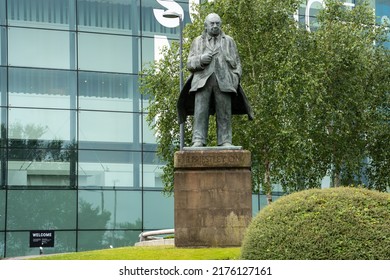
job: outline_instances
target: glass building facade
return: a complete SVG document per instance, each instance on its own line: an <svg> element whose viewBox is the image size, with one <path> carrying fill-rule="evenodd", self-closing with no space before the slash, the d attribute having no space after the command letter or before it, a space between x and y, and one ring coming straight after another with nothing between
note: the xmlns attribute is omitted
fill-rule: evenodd
<svg viewBox="0 0 390 280"><path fill-rule="evenodd" d="M0 121L1 125L0 168L0 258L39 254L39 248L30 248L30 230L55 230L55 245L51 248L45 248L45 253L70 252L133 245L142 231L166 228L173 228L173 198L162 195L161 164L156 156L156 138L145 122L148 100L139 93L138 75L144 66L158 57L160 47L179 38L179 20L162 18L162 12L169 8L183 14L185 24L191 22L190 7L201 0L168 1L164 0L0 0ZM320 0L308 0L297 13L297 19L315 26L315 15L322 4ZM390 4L388 0L377 0L372 2L380 21L390 16ZM266 204L266 198L259 194L253 196L253 215Z"/></svg>

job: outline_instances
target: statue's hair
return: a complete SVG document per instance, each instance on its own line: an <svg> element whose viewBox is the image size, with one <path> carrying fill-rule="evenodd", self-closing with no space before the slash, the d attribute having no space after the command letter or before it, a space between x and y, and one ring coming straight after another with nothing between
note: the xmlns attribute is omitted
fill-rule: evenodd
<svg viewBox="0 0 390 280"><path fill-rule="evenodd" d="M207 23L212 16L214 16L218 17L221 23L222 26L222 20L220 16L218 14L214 13L211 13L207 15L205 19L205 20L204 24L206 28L207 24Z"/></svg>

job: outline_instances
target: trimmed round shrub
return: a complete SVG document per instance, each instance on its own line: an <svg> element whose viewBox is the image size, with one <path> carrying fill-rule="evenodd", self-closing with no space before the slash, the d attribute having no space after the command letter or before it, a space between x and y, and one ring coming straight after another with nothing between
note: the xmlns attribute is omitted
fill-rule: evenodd
<svg viewBox="0 0 390 280"><path fill-rule="evenodd" d="M259 213L252 221L245 236L241 250L241 258L249 260L275 259L284 260L365 260L390 259L390 194L360 188L340 187L327 189L313 189L299 192L284 196L263 209Z"/></svg>

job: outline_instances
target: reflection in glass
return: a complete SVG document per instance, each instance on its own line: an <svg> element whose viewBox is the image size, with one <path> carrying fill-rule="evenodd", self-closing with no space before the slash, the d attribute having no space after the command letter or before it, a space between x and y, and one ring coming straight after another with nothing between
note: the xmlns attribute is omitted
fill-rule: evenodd
<svg viewBox="0 0 390 280"><path fill-rule="evenodd" d="M2 148L0 148L0 190L6 188L6 184L7 184L6 180L7 164L6 153L6 149ZM5 143L6 141L2 139L1 143ZM0 216L1 214L1 209L0 211ZM0 218L1 220L1 216Z"/></svg>
<svg viewBox="0 0 390 280"><path fill-rule="evenodd" d="M130 73L138 73L139 69L133 69L133 61L136 61L138 54L134 56L133 51L133 47L136 50L138 43L138 38L129 36L120 36L100 34L79 33L78 40L79 69L82 70L103 71L107 72Z"/></svg>
<svg viewBox="0 0 390 280"><path fill-rule="evenodd" d="M174 201L173 196L167 197L163 195L161 191L145 191L144 194L144 229L151 230L155 229L159 229L174 228L174 206Z"/></svg>
<svg viewBox="0 0 390 280"><path fill-rule="evenodd" d="M79 205L78 210L79 212L78 225L80 229L100 230L105 229L132 229L141 230L142 226L142 196L140 191L119 191L115 190L111 191L95 190L86 190L82 191L79 191Z"/></svg>
<svg viewBox="0 0 390 280"><path fill-rule="evenodd" d="M9 28L8 31L9 47L8 52L10 66L37 67L60 69L75 69L75 64L76 60L75 53L75 37L74 33L59 31L32 29L19 28Z"/></svg>
<svg viewBox="0 0 390 280"><path fill-rule="evenodd" d="M80 143L80 148L101 148L98 142L110 142L108 143L103 143L114 149L119 148L111 145L122 144L127 145L133 141L133 113L102 112L86 111L79 111L79 139L81 142L85 141L89 143Z"/></svg>
<svg viewBox="0 0 390 280"><path fill-rule="evenodd" d="M75 120L74 112L67 110L33 109L19 109L13 108L9 110L9 125L8 138L15 140L40 140L57 141L63 143L69 142L75 140L74 130Z"/></svg>
<svg viewBox="0 0 390 280"><path fill-rule="evenodd" d="M147 38L142 38L142 64L144 68L147 67L156 60L158 60L162 58L161 52L165 47L169 47L173 41L172 39L167 39L166 37L162 36L155 36L151 38L145 37Z"/></svg>
<svg viewBox="0 0 390 280"><path fill-rule="evenodd" d="M104 32L111 33L128 34L139 35L139 17L140 19L138 0L119 1L117 0L97 0L93 1L87 0L77 0L78 24L78 29L82 31L93 31L101 33Z"/></svg>
<svg viewBox="0 0 390 280"><path fill-rule="evenodd" d="M76 99L76 73L72 71L50 70L19 68L9 68L9 105L16 107L34 107L75 109Z"/></svg>
<svg viewBox="0 0 390 280"><path fill-rule="evenodd" d="M7 41L6 28L0 26L0 65L7 65Z"/></svg>
<svg viewBox="0 0 390 280"><path fill-rule="evenodd" d="M6 257L29 256L34 256L39 255L39 248L30 248L30 231L25 231L21 232L7 232L7 239L6 250L7 254ZM47 247L43 248L44 254L49 254L71 252L76 252L76 231L55 231L55 238L54 247Z"/></svg>
<svg viewBox="0 0 390 280"><path fill-rule="evenodd" d="M94 188L127 188L131 187L140 188L139 180L140 176L140 152L116 151L79 150L78 181L79 187Z"/></svg>
<svg viewBox="0 0 390 280"><path fill-rule="evenodd" d="M82 109L103 110L120 111L138 111L139 108L133 108L133 101L134 91L138 91L137 76L132 75L118 74L87 72L79 72L79 108Z"/></svg>
<svg viewBox="0 0 390 280"><path fill-rule="evenodd" d="M155 152L144 152L143 162L143 184L144 188L149 188L162 189L163 187L162 178L163 172L162 168L164 165L159 160Z"/></svg>
<svg viewBox="0 0 390 280"><path fill-rule="evenodd" d="M7 230L23 230L40 229L44 230L61 229L76 229L76 191L70 190L8 190L7 213Z"/></svg>
<svg viewBox="0 0 390 280"><path fill-rule="evenodd" d="M0 189L5 188L6 186L6 174L7 166L6 162L7 160L6 149L4 149L7 145L7 141L6 122L7 118L6 113L6 109L1 107L0 108L0 133L1 137L0 144Z"/></svg>
<svg viewBox="0 0 390 280"><path fill-rule="evenodd" d="M137 231L130 230L126 231L118 230L113 231L80 231L78 234L78 251L86 251L91 250L106 249L114 247L118 247L131 246L138 242L141 230Z"/></svg>
<svg viewBox="0 0 390 280"><path fill-rule="evenodd" d="M0 257L1 259L4 255L5 249L5 233L1 232L0 233Z"/></svg>
<svg viewBox="0 0 390 280"><path fill-rule="evenodd" d="M5 215L6 197L6 191L4 190L0 190L0 231L3 231L5 228ZM2 243L1 242L2 240L0 239L0 248ZM2 256L0 253L0 257Z"/></svg>
<svg viewBox="0 0 390 280"><path fill-rule="evenodd" d="M5 1L7 0L0 0L0 25L5 25L6 23L6 5Z"/></svg>
<svg viewBox="0 0 390 280"><path fill-rule="evenodd" d="M0 106L7 106L7 72L5 67L0 67ZM5 116L1 116L3 122L2 123L1 121L2 125L6 118L3 117Z"/></svg>
<svg viewBox="0 0 390 280"><path fill-rule="evenodd" d="M147 115L143 115L142 122L143 120L143 130L142 128L143 135L143 143L154 144L158 143L157 142L156 136L156 132L151 128L150 129L149 125L146 120Z"/></svg>
<svg viewBox="0 0 390 280"><path fill-rule="evenodd" d="M387 0L376 0L375 7L376 16L377 24L379 24L386 25L389 29L390 27L390 2ZM387 42L383 45L388 49L390 49L390 32L388 32Z"/></svg>
<svg viewBox="0 0 390 280"><path fill-rule="evenodd" d="M65 150L61 149L62 142L56 141L47 142L41 141L25 141L26 145L26 149L12 148L12 139L10 141L8 168L8 185L13 186L37 186L54 187L54 188L74 186L74 170L75 152L72 150ZM33 146L46 146L49 148L36 148ZM21 145L20 141L17 145Z"/></svg>
<svg viewBox="0 0 390 280"><path fill-rule="evenodd" d="M74 30L75 28L75 0L33 0L29 1L23 0L13 0L8 2L8 24L11 26L23 26L43 28L69 29Z"/></svg>

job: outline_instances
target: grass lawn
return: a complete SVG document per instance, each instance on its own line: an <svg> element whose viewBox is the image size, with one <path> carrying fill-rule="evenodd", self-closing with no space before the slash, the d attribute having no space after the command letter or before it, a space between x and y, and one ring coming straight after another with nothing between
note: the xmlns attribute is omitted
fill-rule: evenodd
<svg viewBox="0 0 390 280"><path fill-rule="evenodd" d="M49 255L32 258L30 259L39 260L234 260L239 259L240 251L240 247L218 248L177 248L173 246L155 246L153 247L128 247L91 251L72 253Z"/></svg>

